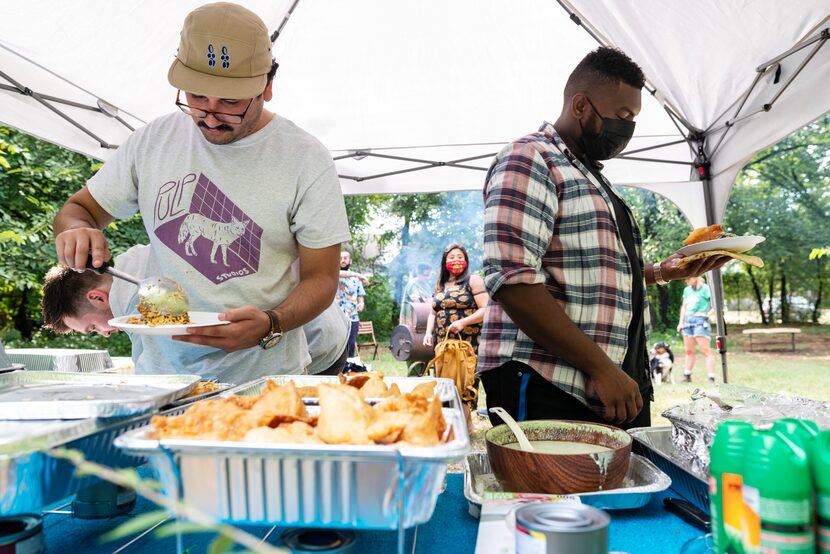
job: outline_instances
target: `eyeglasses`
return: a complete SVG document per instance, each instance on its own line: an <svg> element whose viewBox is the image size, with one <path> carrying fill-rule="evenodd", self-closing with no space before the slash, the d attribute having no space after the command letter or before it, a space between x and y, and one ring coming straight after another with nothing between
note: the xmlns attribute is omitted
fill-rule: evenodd
<svg viewBox="0 0 830 554"><path fill-rule="evenodd" d="M213 115L218 120L225 123L238 124L242 122L253 102L254 98L252 98L247 108L240 114L232 114L205 110L192 107L180 102L180 89L177 93L175 104L186 114L201 118L205 118L209 115Z"/></svg>

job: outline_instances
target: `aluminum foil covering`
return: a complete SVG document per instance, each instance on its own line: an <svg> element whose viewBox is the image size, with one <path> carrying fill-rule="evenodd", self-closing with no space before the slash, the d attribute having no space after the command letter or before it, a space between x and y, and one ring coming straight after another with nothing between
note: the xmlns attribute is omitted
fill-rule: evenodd
<svg viewBox="0 0 830 554"><path fill-rule="evenodd" d="M800 397L771 393L767 393L747 387L725 384L716 389L708 390L694 390L691 402L672 407L661 414L672 423L672 440L679 454L687 459L698 472L704 475L708 474L709 452L717 425L724 421L746 421L758 427L770 426L776 420L787 417L813 420L822 429L830 429L830 403Z"/></svg>
<svg viewBox="0 0 830 554"><path fill-rule="evenodd" d="M113 362L107 350L64 349L46 348L32 348L30 349L6 349L7 354L11 362L24 365L28 370L43 371L76 372L96 372L105 371L113 368Z"/></svg>
<svg viewBox="0 0 830 554"><path fill-rule="evenodd" d="M164 407L164 409L170 409L190 404L197 401L215 396L234 387L235 385L228 383L216 383L218 388L212 391L206 392L196 395L187 395L171 402Z"/></svg>
<svg viewBox="0 0 830 554"><path fill-rule="evenodd" d="M582 503L606 510L639 508L648 503L653 495L670 487L672 482L666 474L644 457L632 454L627 475L619 488L610 490L579 494ZM508 493L492 472L486 451L478 451L469 453L465 459L464 482L464 495L470 503L481 506L483 494Z"/></svg>
<svg viewBox="0 0 830 554"><path fill-rule="evenodd" d="M453 402L457 397L455 384L453 380L445 378L384 376L383 380L388 387L396 383L401 393L409 393L418 385L430 380L436 381L435 392L443 404ZM291 380L297 387L308 386L315 386L325 383L339 383L339 376L313 376L275 375L266 377L278 384L283 384ZM371 402L383 400L380 398L367 400ZM250 383L242 386L248 388ZM265 386L263 381L261 387Z"/></svg>
<svg viewBox="0 0 830 554"><path fill-rule="evenodd" d="M36 420L102 418L118 417L139 414L165 405L187 394L200 379L196 375L131 375L17 371L0 375L0 419L11 420Z"/></svg>
<svg viewBox="0 0 830 554"><path fill-rule="evenodd" d="M695 467L691 458L687 453L677 448L672 441L672 429L669 425L660 427L650 427L634 428L627 430L634 440L633 449L647 457L655 465L669 476L672 481L671 488L703 511L709 514L709 495L708 474Z"/></svg>
<svg viewBox="0 0 830 554"><path fill-rule="evenodd" d="M471 447L459 396L454 392L453 408L443 408L444 417L454 430L454 439L434 447L292 444L165 439L159 440L148 438L149 426L123 434L114 443L132 454L146 456L159 475L162 488L167 496L182 499L219 520L236 523L372 529L394 529L422 524L430 519L443 485L447 464L461 460ZM259 394L269 377L265 377L221 394ZM312 377L289 378L299 384ZM184 412L181 408L161 415L174 415ZM313 415L318 409L312 406L308 410Z"/></svg>

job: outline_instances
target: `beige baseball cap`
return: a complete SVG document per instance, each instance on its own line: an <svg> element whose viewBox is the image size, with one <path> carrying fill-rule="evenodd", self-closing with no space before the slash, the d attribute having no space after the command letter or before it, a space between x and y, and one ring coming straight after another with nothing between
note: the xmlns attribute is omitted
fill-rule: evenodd
<svg viewBox="0 0 830 554"><path fill-rule="evenodd" d="M233 99L254 98L263 92L272 63L271 43L268 30L261 18L248 9L233 3L219 2L201 6L186 16L180 37L180 43L175 59L168 72L168 80L175 88L201 95Z"/></svg>

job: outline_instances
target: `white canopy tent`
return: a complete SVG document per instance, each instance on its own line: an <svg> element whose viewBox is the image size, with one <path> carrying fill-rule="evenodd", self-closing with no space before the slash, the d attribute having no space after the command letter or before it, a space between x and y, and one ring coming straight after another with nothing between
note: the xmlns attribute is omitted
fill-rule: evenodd
<svg viewBox="0 0 830 554"><path fill-rule="evenodd" d="M736 173L753 155L830 110L830 44L830 0L744 0L736 3L719 0L522 0L419 0L242 0L274 30L275 56L280 63L271 108L309 130L333 151L346 194L423 192L480 189L492 155L505 143L557 118L565 79L580 58L600 42L620 47L644 68L652 95L645 99L635 136L623 156L606 164L611 182L647 188L672 199L696 227L721 220ZM0 123L97 158L106 159L134 128L173 109L175 92L165 80L185 14L204 1L138 0L134 1L80 0L60 3L32 0L6 8L0 21ZM713 280L716 306L723 305L720 277Z"/></svg>

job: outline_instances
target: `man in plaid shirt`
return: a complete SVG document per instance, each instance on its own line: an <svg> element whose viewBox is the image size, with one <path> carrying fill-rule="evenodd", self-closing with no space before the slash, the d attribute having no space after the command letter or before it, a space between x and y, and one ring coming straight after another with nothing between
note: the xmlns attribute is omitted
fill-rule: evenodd
<svg viewBox="0 0 830 554"><path fill-rule="evenodd" d="M491 165L485 185L484 269L486 287L493 300L487 306L480 345L478 370L487 395L488 407L501 406L517 419L568 419L619 424L625 428L650 425L649 402L652 396L646 346L649 323L645 285L699 275L724 264L729 258L713 257L678 268L679 254L652 265L643 265L639 228L628 208L601 173L601 161L620 154L634 133L634 119L641 109L641 92L645 78L639 66L618 49L602 47L588 54L571 73L564 91L564 108L555 124L545 123L540 130L505 146ZM502 421L491 414L494 425Z"/></svg>

